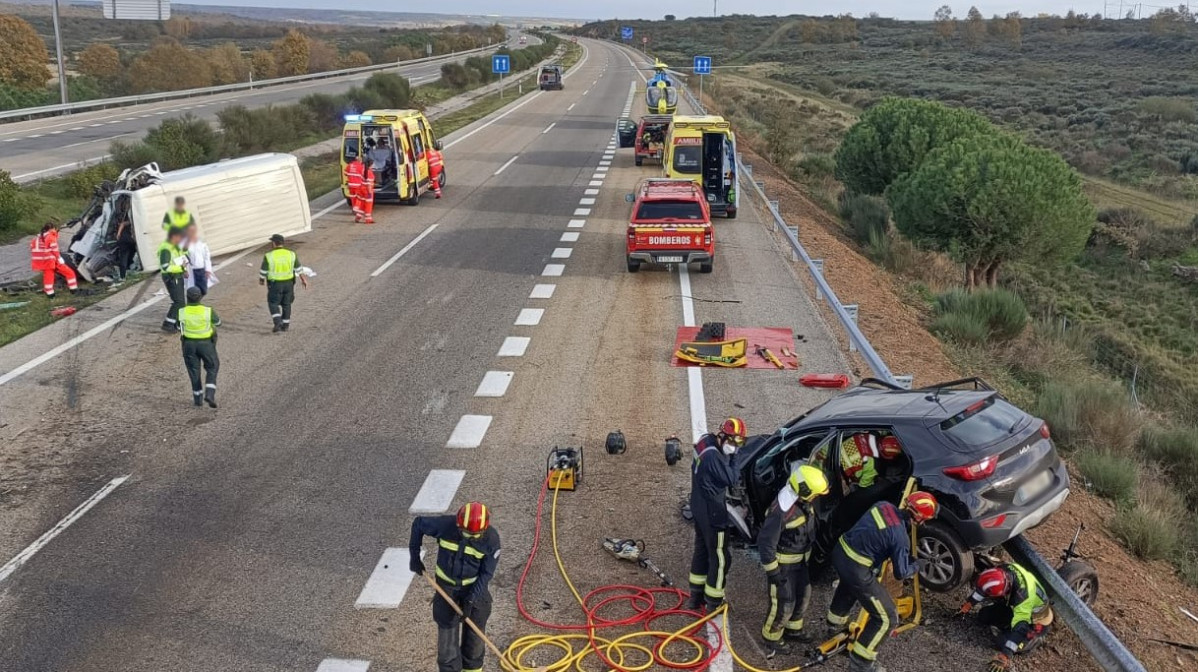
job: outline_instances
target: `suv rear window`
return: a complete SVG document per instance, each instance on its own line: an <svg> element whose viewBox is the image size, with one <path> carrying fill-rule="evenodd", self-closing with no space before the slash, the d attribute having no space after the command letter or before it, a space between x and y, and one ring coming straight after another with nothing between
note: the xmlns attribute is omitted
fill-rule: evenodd
<svg viewBox="0 0 1198 672"><path fill-rule="evenodd" d="M667 219L700 221L704 220L702 208L699 203L691 201L647 201L641 203L638 209L636 219L641 220L658 220Z"/></svg>
<svg viewBox="0 0 1198 672"><path fill-rule="evenodd" d="M992 444L1008 436L1020 426L1028 416L1025 412L995 396L991 396L985 400L971 406L964 411L940 423L940 429L962 447L968 449Z"/></svg>

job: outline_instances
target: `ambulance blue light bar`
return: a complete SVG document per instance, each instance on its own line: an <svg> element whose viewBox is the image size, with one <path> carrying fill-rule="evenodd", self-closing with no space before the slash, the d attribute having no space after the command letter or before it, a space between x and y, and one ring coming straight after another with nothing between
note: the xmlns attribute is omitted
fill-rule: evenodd
<svg viewBox="0 0 1198 672"><path fill-rule="evenodd" d="M370 122L374 119L372 115L359 115L355 114L353 115L345 115L344 119L348 123L355 123Z"/></svg>

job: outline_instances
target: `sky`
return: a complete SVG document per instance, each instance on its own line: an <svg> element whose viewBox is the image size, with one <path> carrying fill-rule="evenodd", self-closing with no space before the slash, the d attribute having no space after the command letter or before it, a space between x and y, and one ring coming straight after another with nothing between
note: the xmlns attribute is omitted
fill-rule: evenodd
<svg viewBox="0 0 1198 672"><path fill-rule="evenodd" d="M385 8L390 11L413 11L452 14L492 14L590 19L627 18L660 19L666 14L674 14L680 18L697 15L711 16L713 0L602 0L585 2L577 0L443 0L433 4L418 5L399 3ZM764 15L807 14L814 15L850 13L860 18L877 11L882 16L909 19L929 19L940 4L949 4L957 15L964 16L971 5L971 0L841 0L823 3L801 2L790 0L714 0L719 3L719 12ZM1104 13L1104 0L1087 0L1081 4L1064 0L973 0L985 17L1016 11L1033 16L1041 12L1063 14L1072 9L1078 13ZM182 2L231 6L250 6L377 10L384 9L375 0L178 0ZM1110 5L1110 15L1117 13L1117 1ZM1160 0L1153 0L1157 4L1169 4ZM1125 0L1125 8L1133 4Z"/></svg>

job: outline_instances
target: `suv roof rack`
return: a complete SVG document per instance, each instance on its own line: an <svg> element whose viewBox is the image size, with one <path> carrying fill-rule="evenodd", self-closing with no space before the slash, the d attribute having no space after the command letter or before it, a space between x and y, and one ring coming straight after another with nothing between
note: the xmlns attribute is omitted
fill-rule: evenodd
<svg viewBox="0 0 1198 672"><path fill-rule="evenodd" d="M994 388L985 381L979 377L969 377L961 379L939 383L919 388L913 391L927 392L966 387L975 391L994 391Z"/></svg>

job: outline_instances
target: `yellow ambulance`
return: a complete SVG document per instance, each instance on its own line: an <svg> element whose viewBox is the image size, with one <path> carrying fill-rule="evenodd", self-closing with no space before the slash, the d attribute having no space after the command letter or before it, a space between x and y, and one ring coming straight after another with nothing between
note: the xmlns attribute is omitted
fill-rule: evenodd
<svg viewBox="0 0 1198 672"><path fill-rule="evenodd" d="M345 116L341 151L342 191L347 201L351 200L344 172L346 165L356 157L360 157L364 163L373 167L375 175L375 202L386 201L417 205L422 194L431 189L427 153L429 149L441 150L441 142L435 138L431 124L421 111L413 109L401 110L373 110ZM446 174L443 169L440 175L441 187L446 183Z"/></svg>
<svg viewBox="0 0 1198 672"><path fill-rule="evenodd" d="M713 214L722 214L731 220L737 215L737 175L735 137L728 121L719 116L685 116L675 115L666 140L663 161L665 177L691 179L701 187Z"/></svg>

